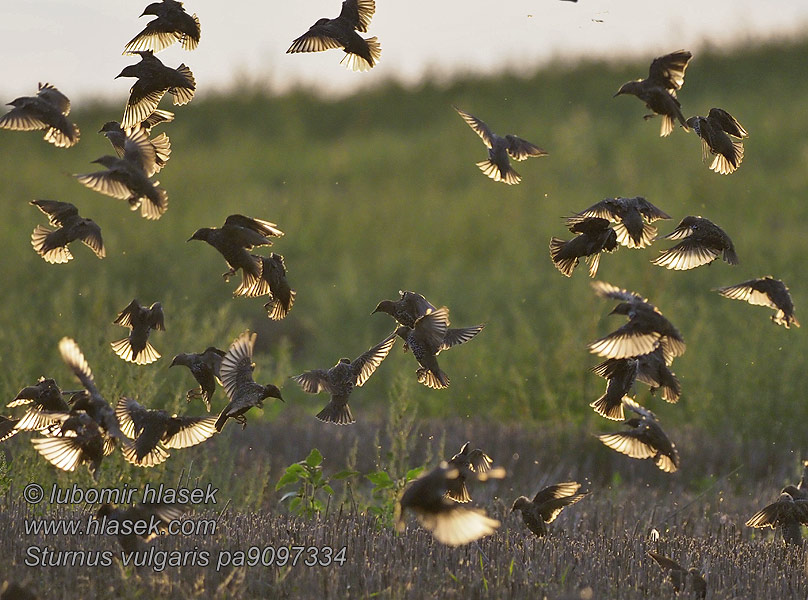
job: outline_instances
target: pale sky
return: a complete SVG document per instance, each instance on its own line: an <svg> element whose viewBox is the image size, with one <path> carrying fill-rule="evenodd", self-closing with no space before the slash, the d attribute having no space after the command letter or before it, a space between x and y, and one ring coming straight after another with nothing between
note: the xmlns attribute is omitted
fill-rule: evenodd
<svg viewBox="0 0 808 600"><path fill-rule="evenodd" d="M540 65L558 58L571 61L581 57L637 56L651 58L681 48L696 52L706 44L740 43L749 38L785 37L808 33L808 0L682 0L662 3L658 0L580 0L576 3L554 0L376 0L376 13L365 36L378 36L382 49L381 61L370 72L354 73L338 63L344 55L340 49L314 54L285 54L287 47L320 17L337 17L341 7L340 0L262 0L186 0L185 9L199 16L202 34L198 49L189 53L176 45L157 54L171 68L185 62L195 74L199 94L226 90L241 80L281 91L299 82L327 93L347 93L389 78L414 83L425 74L441 76L464 72L493 72L503 70L528 73ZM113 79L126 66L139 60L121 55L124 45L154 17L137 18L149 0L21 0L5 5L0 23L0 102L35 93L37 81L50 82L76 101L96 96L125 101L134 79Z"/></svg>

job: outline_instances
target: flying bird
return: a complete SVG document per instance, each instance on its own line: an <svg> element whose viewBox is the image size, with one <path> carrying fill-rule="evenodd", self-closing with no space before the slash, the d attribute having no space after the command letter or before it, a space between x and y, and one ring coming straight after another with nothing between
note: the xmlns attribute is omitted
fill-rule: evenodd
<svg viewBox="0 0 808 600"><path fill-rule="evenodd" d="M675 93L683 86L685 71L692 56L691 52L680 50L657 58L652 61L647 79L641 79L625 83L614 96L625 94L635 95L645 103L647 107L653 113L643 116L646 120L657 115L662 117L660 132L661 137L667 136L673 131L674 121L678 120L684 129L688 130L688 125L681 111L681 105Z"/></svg>
<svg viewBox="0 0 808 600"><path fill-rule="evenodd" d="M461 448L448 462L449 466L458 469L459 473L455 479L450 479L448 483L447 497L459 503L466 503L472 501L466 485L466 479L475 479L478 474L488 473L491 469L493 461L484 451L478 448L470 450L470 442L466 442Z"/></svg>
<svg viewBox="0 0 808 600"><path fill-rule="evenodd" d="M245 295L249 297L261 296L271 292L268 281L262 277L264 263L259 256L252 255L249 251L258 246L271 246L272 242L268 237L279 237L285 234L273 223L259 219L236 214L228 216L222 228L201 228L195 231L188 241L195 240L205 241L222 254L230 268L223 276L226 282L240 269L242 270L242 281L233 296Z"/></svg>
<svg viewBox="0 0 808 600"><path fill-rule="evenodd" d="M547 525L555 520L564 508L578 502L590 492L578 492L582 484L572 481L552 485L544 488L538 492L532 500L522 495L514 501L511 512L520 511L525 525L538 537L542 537L548 533Z"/></svg>
<svg viewBox="0 0 808 600"><path fill-rule="evenodd" d="M21 420L0 415L0 442L5 441L17 433L21 429L17 429L17 425Z"/></svg>
<svg viewBox="0 0 808 600"><path fill-rule="evenodd" d="M270 320L280 320L286 317L294 304L296 293L290 286L286 278L287 273L283 256L273 252L267 257L253 255L253 258L261 262L261 272L260 281L256 287L252 289L252 295L270 295L270 300L263 305ZM240 286L235 295L250 295L250 289Z"/></svg>
<svg viewBox="0 0 808 600"><path fill-rule="evenodd" d="M170 140L166 134L162 133L155 137L148 140L153 150L153 156L150 151L146 156L140 151L140 147L137 143L127 146L126 142L135 131L142 129L148 138L150 128L145 127L142 123L126 130L122 128L118 121L110 121L105 123L100 131L110 142L119 158L126 158L140 165L148 178L160 171L170 158L171 150Z"/></svg>
<svg viewBox="0 0 808 600"><path fill-rule="evenodd" d="M123 446L124 458L133 465L144 467L152 467L162 463L169 457L168 449L188 448L199 444L208 439L216 433L215 424L217 417L200 417L172 415L163 410L147 409L132 398L121 397L116 408L116 412L122 432L134 441Z"/></svg>
<svg viewBox="0 0 808 600"><path fill-rule="evenodd" d="M46 130L44 139L59 148L68 148L78 143L80 136L79 128L65 117L70 113L70 100L52 85L39 83L37 95L33 97L23 97L17 98L8 104L15 107L0 118L0 128L19 131Z"/></svg>
<svg viewBox="0 0 808 600"><path fill-rule="evenodd" d="M523 139L509 134L503 137L494 134L483 121L454 106L453 107L464 120L478 135L489 149L489 159L475 163L485 175L497 182L501 181L509 185L515 185L521 181L521 176L510 166L510 158L519 161L532 157L539 157L549 155L546 151Z"/></svg>
<svg viewBox="0 0 808 600"><path fill-rule="evenodd" d="M435 539L444 544L454 546L466 544L493 533L500 525L499 521L486 516L482 510L466 508L461 504L449 499L447 493L451 484L460 474L460 469L448 465L445 460L432 470L412 482L404 491L396 507L396 517L397 529L402 532L405 528L405 514L407 510L412 510L423 527L431 532ZM506 473L501 468L475 474L477 480L482 481L492 478L502 478Z"/></svg>
<svg viewBox="0 0 808 600"><path fill-rule="evenodd" d="M371 314L382 312L391 316L401 325L413 329L417 321L428 313L437 310L424 296L415 292L407 291L399 291L400 299L395 301L387 300L380 301L375 309Z"/></svg>
<svg viewBox="0 0 808 600"><path fill-rule="evenodd" d="M127 201L133 211L140 208L142 217L151 220L158 220L168 209L168 193L159 185L159 181L152 181L147 173L155 173L157 157L155 148L144 129L138 129L126 138L124 144L124 157L105 155L93 161L103 166L108 170L84 174L74 175L78 181L87 187L105 195Z"/></svg>
<svg viewBox="0 0 808 600"><path fill-rule="evenodd" d="M148 341L149 334L151 330L165 331L164 316L161 302L154 302L150 307L142 306L137 299L133 299L128 306L123 309L114 320L114 324L130 328L129 337L110 343L114 353L124 360L139 365L147 365L157 360L161 356Z"/></svg>
<svg viewBox="0 0 808 600"><path fill-rule="evenodd" d="M657 229L649 223L662 219L671 219L669 215L652 204L643 197L638 196L631 198L618 197L605 199L578 213L567 218L565 223L569 226L574 225L588 218L597 217L609 220L616 223L613 228L617 236L618 243L629 248L643 248L648 246L656 239Z"/></svg>
<svg viewBox="0 0 808 600"><path fill-rule="evenodd" d="M636 360L636 380L650 386L652 394L661 389L663 399L670 403L677 403L681 393L681 385L678 379L666 363L662 347L658 347L653 352L635 357L615 359L608 359L591 369L594 373L609 380L606 396L610 396L609 407L613 406L616 395L621 386L620 383L626 375L635 370L631 363ZM612 394L608 393L614 379L618 380ZM624 419L621 405L619 420Z"/></svg>
<svg viewBox="0 0 808 600"><path fill-rule="evenodd" d="M683 240L673 247L661 252L659 256L652 260L652 264L675 270L687 270L708 264L722 256L724 261L731 265L737 265L739 261L732 242L728 235L718 226L703 217L686 216L673 231L662 239Z"/></svg>
<svg viewBox="0 0 808 600"><path fill-rule="evenodd" d="M794 314L794 306L788 289L782 281L767 276L762 278L754 279L730 286L720 287L715 290L723 297L745 301L753 305L765 306L777 311L770 318L775 324L782 325L788 329L792 325L799 327L800 325Z"/></svg>
<svg viewBox="0 0 808 600"><path fill-rule="evenodd" d="M707 589L707 585L705 580L701 573L694 566L687 569L672 559L649 550L647 553L667 575L673 589L677 594L681 591L691 593L702 599L706 597Z"/></svg>
<svg viewBox="0 0 808 600"><path fill-rule="evenodd" d="M595 373L608 380L606 392L599 398L590 404L595 412L608 419L621 421L625 419L622 400L629 394L637 378L639 367L639 358L623 358L621 359L610 359L592 369Z"/></svg>
<svg viewBox="0 0 808 600"><path fill-rule="evenodd" d="M33 438L31 441L37 451L49 462L61 470L72 472L82 463L88 463L88 467L94 478L98 479L98 470L105 455L110 454L114 446L103 434L97 422L86 412L82 410L76 410L69 413L61 413L61 422L53 425L47 437Z"/></svg>
<svg viewBox="0 0 808 600"><path fill-rule="evenodd" d="M126 44L123 54L130 54L143 50L149 50L156 53L170 46L178 41L184 50L195 50L200 40L201 32L199 20L196 15L189 15L183 7L183 3L175 0L162 0L162 2L154 2L149 4L140 16L152 15L156 17L147 24L144 29Z"/></svg>
<svg viewBox="0 0 808 600"><path fill-rule="evenodd" d="M713 171L722 174L729 174L734 172L741 164L744 154L744 149L742 139L748 137L748 133L738 121L722 108L711 108L707 117L695 116L688 119L687 123L702 140L702 160L706 161L711 154L715 156L709 168Z"/></svg>
<svg viewBox="0 0 808 600"><path fill-rule="evenodd" d="M365 33L375 12L375 0L345 0L342 4L342 10L336 19L320 18L308 31L293 41L286 53L317 52L332 49L344 49L345 55L341 62L346 61L346 66L354 71L369 71L380 59L381 47L376 37L362 38L357 32Z"/></svg>
<svg viewBox="0 0 808 600"><path fill-rule="evenodd" d="M585 257L588 264L590 277L595 277L599 266L600 254L604 252L613 252L618 249L617 235L607 219L596 217L587 217L569 226L570 232L580 234L568 241L552 236L549 246L551 259L558 270L567 277L571 277L574 269L580 262L580 258Z"/></svg>
<svg viewBox="0 0 808 600"><path fill-rule="evenodd" d="M34 205L44 214L48 216L50 225L58 229L53 230L38 224L33 231L31 238L32 248L47 262L53 264L62 264L72 260L73 256L67 246L75 240L79 240L92 250L99 259L106 256L100 228L92 219L80 217L77 207L70 203L48 200L34 200L29 203Z"/></svg>
<svg viewBox="0 0 808 600"><path fill-rule="evenodd" d="M315 416L321 421L344 425L355 423L348 401L354 387L361 387L370 377L385 359L396 340L396 335L393 333L352 361L348 358L341 358L336 365L327 370L318 369L305 372L292 378L305 392L315 394L326 390L331 396L330 403Z"/></svg>
<svg viewBox="0 0 808 600"><path fill-rule="evenodd" d="M627 397L622 400L626 407L638 415L623 422L629 429L621 432L597 435L596 437L609 448L635 459L642 459L651 458L657 467L663 471L669 473L675 472L679 466L679 457L675 446L662 429L655 414Z"/></svg>
<svg viewBox="0 0 808 600"><path fill-rule="evenodd" d="M175 69L166 66L148 50L131 52L140 55L141 62L125 67L116 78L125 77L137 78L138 80L130 89L130 96L127 102L121 123L122 127L127 128L145 120L156 111L159 104L166 92L172 94L174 105L185 105L193 99L196 87L195 80L192 72L186 65L182 64Z"/></svg>
<svg viewBox="0 0 808 600"><path fill-rule="evenodd" d="M201 387L189 390L185 395L188 402L195 398L202 398L209 413L211 409L211 399L214 394L217 381L220 381L220 369L225 352L217 348L210 346L202 353L180 353L173 358L170 368L177 365L186 366L190 371Z"/></svg>
<svg viewBox="0 0 808 600"><path fill-rule="evenodd" d="M230 401L227 406L223 409L215 423L216 432L220 432L228 419L232 418L242 425L243 430L246 426L246 418L244 414L251 408L255 406L262 409L264 399L272 397L283 400L280 390L273 384L262 385L255 382L252 375L254 367L252 360L254 346L257 334L246 330L230 346L222 361L220 369L221 380Z"/></svg>
<svg viewBox="0 0 808 600"><path fill-rule="evenodd" d="M49 426L59 419L51 413L69 412L70 407L63 397L63 393L54 379L41 377L36 384L22 388L11 402L7 404L8 409L20 406L28 407L22 418L15 423L15 431L22 431L41 430Z"/></svg>
<svg viewBox="0 0 808 600"><path fill-rule="evenodd" d="M801 546L803 542L800 525L808 525L808 500L804 490L791 485L784 487L776 502L766 506L754 515L744 524L748 527L759 528L769 527L782 531L784 541L789 544Z"/></svg>

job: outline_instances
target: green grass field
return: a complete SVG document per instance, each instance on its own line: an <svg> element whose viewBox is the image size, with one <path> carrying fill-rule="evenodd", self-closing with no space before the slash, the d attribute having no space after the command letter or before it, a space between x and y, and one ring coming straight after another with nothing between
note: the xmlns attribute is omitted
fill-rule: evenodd
<svg viewBox="0 0 808 600"><path fill-rule="evenodd" d="M193 450L177 451L165 465L146 472L113 455L101 468L102 485L175 479L193 458L197 475L227 487L235 510L275 509L278 469L324 445L328 469L341 470L358 435L314 420L328 397L306 395L287 377L358 356L393 330L387 315L369 315L379 300L396 298L399 288L420 291L435 304L450 306L453 327L486 322L486 329L471 342L439 356L452 382L448 391L432 391L415 383L416 362L397 345L367 385L353 393L350 406L368 437L386 421L395 383L406 373L405 395L433 438L409 465L414 466L452 452L473 431L486 441L485 422L549 436L562 454L564 441L620 427L596 415L587 405L603 393L605 382L588 370L598 362L585 345L623 324L623 317L607 316L615 304L594 296L583 264L569 280L556 271L547 252L550 236L569 238L561 218L607 197L643 195L674 218L656 223L662 236L687 215L701 215L717 223L732 237L741 262L736 268L721 261L689 272L673 272L649 264L666 242L642 251L623 248L602 258L598 278L644 294L681 330L689 349L672 365L684 389L679 405L668 405L639 385L637 399L654 410L682 453L683 465L673 490L686 486L694 495L743 463L733 494L750 502L743 481L780 485L793 479L797 462L808 450L805 438L808 345L802 330L773 326L768 309L722 298L710 289L769 274L789 284L799 319L808 303L803 264L808 243L806 79L798 77L808 58L808 41L696 54L679 97L686 116L705 115L713 105L730 111L749 132L743 165L732 176L715 175L701 160L700 140L680 129L661 140L657 120L643 121L645 107L635 98L611 97L623 82L647 74L648 60L623 65L600 62L544 68L529 78L469 79L411 90L389 84L343 100L325 102L306 90L275 98L254 90L197 98L162 129L171 137L172 158L157 178L169 193L169 211L157 222L146 221L120 201L89 191L69 176L97 170L90 161L112 150L97 131L105 121L121 118L122 105L73 106L83 139L74 149L58 150L33 133L0 132L0 233L4 241L0 391L7 401L41 375L54 377L64 389L78 387L59 358L57 340L70 335L81 345L103 393L113 404L123 393L148 406L200 413L201 403L186 408L184 393L194 383L186 369L167 369L174 354L227 346L244 328L258 331L256 381L281 385L286 402L250 412L245 433L231 423L221 437ZM219 226L233 212L275 221L287 234L271 248L284 256L297 301L285 321L269 322L259 299L231 298L235 283L221 281L227 265L210 245L186 241L198 227ZM100 261L78 243L69 265L47 265L30 247L31 230L45 219L29 202L41 198L71 202L101 226L108 257ZM549 156L515 164L523 183L511 187L488 180L473 164L487 156L483 144L452 109L453 103L484 120L497 134L516 133L549 151ZM151 341L164 358L140 368L116 358L108 345L127 333L111 321L133 298L164 305L167 331L152 333ZM614 476L672 486L649 465L634 466L590 439L575 444L558 475L614 484ZM92 484L88 473L56 474L20 435L4 444L14 500L27 481ZM522 471L519 478L495 489L509 498L514 487L534 488L535 472ZM278 450L262 434L289 427L299 433ZM372 448L362 446L363 473L373 468ZM377 582L357 594L381 591L393 583ZM384 456L392 439L381 435L378 452ZM221 388L214 397L214 411L225 406ZM445 434L440 419L450 420L455 437ZM503 465L512 452L499 443Z"/></svg>

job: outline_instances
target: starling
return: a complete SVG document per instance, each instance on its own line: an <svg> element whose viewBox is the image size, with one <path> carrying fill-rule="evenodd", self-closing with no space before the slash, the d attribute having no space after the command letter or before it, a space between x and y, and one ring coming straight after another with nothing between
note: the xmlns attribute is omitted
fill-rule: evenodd
<svg viewBox="0 0 808 600"><path fill-rule="evenodd" d="M148 340L150 330L156 330L165 331L164 317L161 303L155 302L149 307L142 306L136 298L131 303L119 313L115 320L114 324L130 328L130 333L128 337L111 343L112 348L116 355L126 361L139 365L147 365L159 359L161 355L155 350Z"/></svg>
<svg viewBox="0 0 808 600"><path fill-rule="evenodd" d="M253 350L257 335L247 330L240 335L231 345L223 359L220 370L221 378L226 393L230 401L220 414L215 424L216 431L220 433L228 418L232 418L242 425L243 430L246 426L246 418L244 414L251 408L255 406L262 408L264 399L271 397L283 400L280 390L273 384L262 385L255 382L252 374L254 367L252 360Z"/></svg>
<svg viewBox="0 0 808 600"><path fill-rule="evenodd" d="M440 369L436 358L439 353L456 345L467 342L475 336L484 328L484 324L465 328L449 329L449 308L445 307L429 312L418 320L412 329L405 326L399 327L394 333L405 340L405 351L411 349L420 366L416 373L419 382L433 389L443 389L449 386L450 381L447 375Z"/></svg>
<svg viewBox="0 0 808 600"><path fill-rule="evenodd" d="M29 406L28 410L15 426L16 431L23 430L27 431L44 429L57 420L51 413L58 412L68 412L70 408L63 398L61 390L53 379L41 377L36 385L24 387L6 407L12 408L19 406Z"/></svg>
<svg viewBox="0 0 808 600"><path fill-rule="evenodd" d="M92 372L81 350L75 341L70 338L64 337L59 341L59 349L62 359L80 381L86 390L74 395L70 400L73 410L85 410L95 422L100 426L107 435L124 441L125 437L122 433L114 410L100 393L95 383Z"/></svg>
<svg viewBox="0 0 808 600"><path fill-rule="evenodd" d="M305 392L314 394L325 391L332 395L329 404L315 416L320 420L341 425L353 424L355 420L348 405L348 400L355 386L360 387L367 381L386 357L396 341L396 335L393 333L358 357L353 362L348 358L341 358L337 364L328 370L318 369L305 372L292 378Z"/></svg>
<svg viewBox="0 0 808 600"><path fill-rule="evenodd" d="M407 509L412 510L423 527L430 531L436 540L451 547L466 544L493 533L500 524L497 520L487 517L482 510L466 508L446 497L450 485L460 474L460 469L450 466L445 462L441 462L437 467L415 480L405 489L396 507L397 530L403 531L405 527L404 516ZM477 480L484 481L490 478L502 478L505 474L504 469L499 468L483 473L474 473Z"/></svg>
<svg viewBox="0 0 808 600"><path fill-rule="evenodd" d="M659 256L651 261L653 264L675 270L687 270L711 263L723 254L723 260L731 265L737 265L739 261L732 242L728 235L719 227L710 221L701 217L687 216L680 223L673 232L663 237L663 239L684 240L667 250L661 252Z"/></svg>
<svg viewBox="0 0 808 600"><path fill-rule="evenodd" d="M706 597L707 589L707 585L705 580L699 571L694 566L687 569L672 559L649 550L647 553L659 566L662 570L667 572L669 581L677 595L680 591L689 592L702 599Z"/></svg>
<svg viewBox="0 0 808 600"><path fill-rule="evenodd" d="M21 420L0 415L0 443L10 438L20 430L16 427Z"/></svg>
<svg viewBox="0 0 808 600"><path fill-rule="evenodd" d="M105 123L100 131L110 142L119 158L125 158L140 165L147 177L151 177L162 169L170 157L171 151L170 140L166 134L162 133L148 141L154 151L145 155L140 151L140 147L137 143L127 145L126 142L135 131L142 129L148 139L149 128L144 127L142 123L125 131L117 121L110 121Z"/></svg>
<svg viewBox="0 0 808 600"><path fill-rule="evenodd" d="M735 285L718 288L714 291L727 298L742 300L754 305L766 306L777 311L770 318L775 324L782 325L788 329L792 325L799 327L800 325L794 314L794 306L788 289L782 281L766 276L767 277L747 281Z"/></svg>
<svg viewBox="0 0 808 600"><path fill-rule="evenodd" d="M449 480L447 487L447 497L457 502L462 503L470 502L471 499L465 482L467 477L474 479L478 473L488 473L491 469L493 461L484 451L478 448L469 450L470 442L466 442L461 448L459 452L452 457L448 462L449 466L458 469L459 475L454 479Z"/></svg>
<svg viewBox="0 0 808 600"><path fill-rule="evenodd" d="M532 501L525 496L521 496L514 501L511 512L520 510L525 524L536 536L541 537L548 533L547 525L556 519L565 507L576 503L585 497L589 492L579 492L581 484L577 482L565 482L552 485L544 488L538 492Z"/></svg>
<svg viewBox="0 0 808 600"><path fill-rule="evenodd" d="M616 222L614 228L618 243L629 248L644 248L651 244L656 237L657 229L649 223L662 219L670 219L671 217L641 196L630 198L607 198L596 204L566 219L568 227L591 217L597 217Z"/></svg>
<svg viewBox="0 0 808 600"><path fill-rule="evenodd" d="M143 542L148 542L156 537L150 526L145 533L139 535L134 532L134 524L159 522L158 528L162 534L167 532L168 523L181 519L186 509L184 505L163 503L149 504L139 503L125 509L116 508L107 502L99 507L95 519L103 520L106 524L101 529L105 531L120 530L117 537L123 551L127 553L137 552L143 548ZM109 524L114 521L119 522L117 527Z"/></svg>
<svg viewBox="0 0 808 600"><path fill-rule="evenodd" d="M621 289L606 282L596 281L591 284L597 295L623 301L614 308L610 314L624 314L630 319L627 323L610 334L593 342L588 346L591 352L604 357L617 359L635 357L651 352L661 346L666 364L670 364L674 357L682 355L687 347L680 333L661 313L658 309L636 293Z"/></svg>
<svg viewBox="0 0 808 600"><path fill-rule="evenodd" d="M159 103L167 91L171 94L175 105L184 105L190 102L193 98L195 90L195 80L192 72L186 65L182 64L175 69L166 66L148 50L131 52L142 57L139 63L125 67L116 78L125 77L131 77L139 79L130 89L130 94L121 123L122 127L127 128L145 120L156 111Z"/></svg>
<svg viewBox="0 0 808 600"><path fill-rule="evenodd" d="M143 50L158 52L170 46L175 42L179 42L183 49L191 51L197 48L201 33L199 20L196 15L189 15L183 7L183 3L175 0L162 0L162 2L155 2L148 5L140 16L153 15L157 17L150 21L142 31L126 44L123 54L130 54Z"/></svg>
<svg viewBox="0 0 808 600"><path fill-rule="evenodd" d="M236 296L244 295L251 297L265 295L270 292L268 282L262 278L263 264L262 258L250 254L249 250L258 246L268 246L273 245L269 237L279 237L285 234L273 223L263 220L237 214L228 216L222 228L201 228L195 231L190 240L201 240L207 242L222 254L230 268L222 277L229 282L229 277L235 274L238 269L242 269L242 282L233 294Z"/></svg>
<svg viewBox="0 0 808 600"><path fill-rule="evenodd" d="M260 280L258 286L253 288L252 295L257 296L269 294L272 298L264 304L269 320L280 320L286 317L294 304L296 293L289 285L286 279L286 269L283 256L272 252L269 257L263 257L252 255L254 259L258 260L262 263ZM237 295L248 295L249 290L243 286L237 289Z"/></svg>
<svg viewBox="0 0 808 600"><path fill-rule="evenodd" d="M168 208L168 196L166 191L159 186L159 182L150 180L147 173L154 172L156 163L155 149L144 129L138 129L125 139L124 159L109 155L102 156L92 162L103 165L107 170L87 174L73 175L80 183L104 195L128 201L131 210L141 209L142 217L151 220L158 220Z"/></svg>
<svg viewBox="0 0 808 600"><path fill-rule="evenodd" d="M437 310L436 307L426 300L424 296L415 292L407 291L399 291L400 299L396 301L384 300L379 302L372 314L379 312L383 312L390 315L401 325L413 329L418 320L429 312Z"/></svg>
<svg viewBox="0 0 808 600"><path fill-rule="evenodd" d="M38 224L31 235L31 244L35 251L47 262L53 264L61 264L72 260L73 256L67 246L71 241L80 240L95 253L98 258L104 258L106 254L101 235L100 227L91 219L80 217L77 208L71 203L48 200L34 200L29 203L39 208L49 219L49 223L58 229L53 230Z"/></svg>
<svg viewBox="0 0 808 600"><path fill-rule="evenodd" d="M622 400L628 395L638 375L639 358L624 358L620 359L610 359L592 369L595 373L608 380L606 392L598 399L590 404L595 412L608 419L621 421L625 419Z"/></svg>
<svg viewBox="0 0 808 600"><path fill-rule="evenodd" d="M625 420L624 425L628 426L629 430L616 433L595 436L608 447L632 458L641 459L652 458L657 467L665 472L672 473L676 471L679 465L679 456L674 445L663 431L654 413L628 398L622 399L626 407L639 416Z"/></svg>
<svg viewBox="0 0 808 600"><path fill-rule="evenodd" d="M579 235L571 240L565 241L555 237L551 238L549 246L551 257L555 266L564 275L570 278L581 257L585 257L589 265L589 276L595 278L598 269L601 252L614 252L618 246L616 231L611 228L608 219L596 217L588 217L569 226L570 231Z"/></svg>
<svg viewBox="0 0 808 600"><path fill-rule="evenodd" d="M720 174L731 174L741 165L744 153L742 139L748 137L748 133L738 121L727 112L719 108L712 108L709 112L707 117L695 116L688 119L687 123L702 140L702 160L706 161L709 155L715 155L709 169Z"/></svg>
<svg viewBox="0 0 808 600"><path fill-rule="evenodd" d="M197 417L170 415L167 411L146 409L133 399L121 397L115 410L123 433L135 442L126 444L123 449L124 458L133 465L144 467L153 467L165 461L169 455L167 448L186 448L194 446L206 440L216 433L215 424L217 417Z"/></svg>
<svg viewBox="0 0 808 600"><path fill-rule="evenodd" d="M33 97L20 97L9 103L14 108L0 118L0 128L19 131L47 130L44 139L58 147L71 147L79 141L80 132L77 126L66 119L70 111L70 102L68 98L48 83L39 83L37 95Z"/></svg>
<svg viewBox="0 0 808 600"><path fill-rule="evenodd" d="M307 32L293 41L286 53L315 52L342 48L346 54L340 62L347 61L345 66L355 71L367 71L373 67L380 58L381 48L376 37L364 39L355 32L366 32L375 11L375 0L344 0L340 14L336 19L320 18Z"/></svg>
<svg viewBox="0 0 808 600"><path fill-rule="evenodd" d="M220 378L220 369L225 352L217 348L210 346L202 354L188 353L182 353L175 356L170 366L180 365L188 367L195 379L200 384L199 388L189 390L186 394L186 398L189 403L194 398L201 397L205 403L207 411L211 411L211 399L215 391L216 383Z"/></svg>
<svg viewBox="0 0 808 600"><path fill-rule="evenodd" d="M509 185L515 185L521 181L521 176L510 166L510 158L519 161L532 157L539 157L549 155L546 151L525 140L511 134L501 137L491 132L487 125L482 121L456 107L453 107L465 121L481 138L489 150L489 159L475 163L485 175L497 182L501 181Z"/></svg>
<svg viewBox="0 0 808 600"><path fill-rule="evenodd" d="M633 360L637 360L636 375L636 380L650 386L652 395L657 389L662 389L662 398L669 403L677 403L681 394L681 385L674 373L670 370L666 363L662 346L652 352L632 358L609 359L592 368L593 372L604 378L611 379L612 374L620 374L631 368L626 363ZM620 416L620 421L625 417Z"/></svg>
<svg viewBox="0 0 808 600"><path fill-rule="evenodd" d="M689 51L680 50L667 55L655 58L650 66L648 79L636 80L624 84L615 95L631 94L636 96L643 101L652 113L644 116L646 120L657 115L663 116L660 131L661 138L667 136L673 131L675 118L679 121L684 129L688 130L688 125L681 111L681 106L676 96L676 92L681 88L684 82L685 71L692 55Z"/></svg>
<svg viewBox="0 0 808 600"><path fill-rule="evenodd" d="M783 530L783 538L786 543L802 546L802 539L800 524L808 525L808 499L805 498L804 491L794 486L789 485L784 488L776 502L768 505L755 514L744 524L748 527L759 528L769 527Z"/></svg>
<svg viewBox="0 0 808 600"><path fill-rule="evenodd" d="M87 463L94 479L98 479L98 471L104 456L109 454L113 446L103 434L95 419L83 410L75 410L68 413L62 413L62 419L60 424L51 425L48 437L34 438L30 440L38 452L49 462L61 470L73 472L81 463Z"/></svg>

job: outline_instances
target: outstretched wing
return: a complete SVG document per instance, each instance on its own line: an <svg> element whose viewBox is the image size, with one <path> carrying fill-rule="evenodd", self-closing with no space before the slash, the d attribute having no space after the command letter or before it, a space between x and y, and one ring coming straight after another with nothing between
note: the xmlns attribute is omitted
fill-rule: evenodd
<svg viewBox="0 0 808 600"><path fill-rule="evenodd" d="M455 106L452 106L464 120L480 137L484 142L488 148L491 148L493 144L493 140L492 133L483 121L464 111Z"/></svg>
<svg viewBox="0 0 808 600"><path fill-rule="evenodd" d="M355 379L355 385L361 387L371 376L386 357L396 341L395 331L378 344L371 348L354 360L351 364Z"/></svg>

